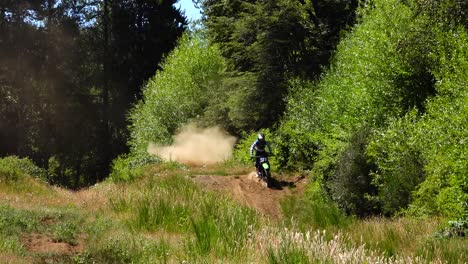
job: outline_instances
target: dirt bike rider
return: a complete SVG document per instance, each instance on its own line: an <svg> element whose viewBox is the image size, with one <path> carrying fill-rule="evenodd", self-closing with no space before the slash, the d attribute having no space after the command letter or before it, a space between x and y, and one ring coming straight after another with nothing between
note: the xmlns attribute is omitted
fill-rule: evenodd
<svg viewBox="0 0 468 264"><path fill-rule="evenodd" d="M260 157L264 157L267 156L272 153L271 149L270 144L266 141L265 136L263 133L259 133L257 138L253 143L250 148L250 155L251 157L255 157L254 166L256 167L256 175L258 178L260 174L259 170L260 164ZM253 155L253 151L255 150L255 156ZM268 148L268 152L266 151L266 147Z"/></svg>

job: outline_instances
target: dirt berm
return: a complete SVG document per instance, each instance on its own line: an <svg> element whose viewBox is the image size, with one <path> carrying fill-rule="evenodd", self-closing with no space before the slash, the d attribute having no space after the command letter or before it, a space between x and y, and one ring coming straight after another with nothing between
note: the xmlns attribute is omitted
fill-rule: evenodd
<svg viewBox="0 0 468 264"><path fill-rule="evenodd" d="M236 200L249 206L266 215L276 218L281 217L280 201L285 197L292 194L302 193L306 184L306 178L302 176L289 177L281 176L274 176L272 188L268 188L256 177L254 172L247 175L231 176L197 175L192 177L192 179L206 189L230 195Z"/></svg>

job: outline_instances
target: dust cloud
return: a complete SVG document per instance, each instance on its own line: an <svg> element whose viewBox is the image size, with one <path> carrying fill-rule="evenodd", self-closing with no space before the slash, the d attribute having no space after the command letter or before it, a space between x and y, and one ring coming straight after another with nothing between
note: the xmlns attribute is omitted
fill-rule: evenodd
<svg viewBox="0 0 468 264"><path fill-rule="evenodd" d="M196 165L210 165L224 161L232 155L233 148L236 141L236 138L225 133L221 128L217 127L206 128L204 129L198 128L193 125L188 125L181 129L180 133L174 136L174 143L170 146L158 146L152 143L149 144L148 149L148 153L155 155L167 161L177 161L185 164Z"/></svg>

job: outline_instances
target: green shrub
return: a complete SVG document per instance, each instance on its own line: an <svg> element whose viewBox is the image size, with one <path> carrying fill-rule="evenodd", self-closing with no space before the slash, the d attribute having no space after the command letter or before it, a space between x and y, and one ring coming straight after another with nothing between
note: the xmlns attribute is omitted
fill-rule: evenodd
<svg viewBox="0 0 468 264"><path fill-rule="evenodd" d="M22 179L26 175L42 179L45 179L46 175L46 170L42 169L37 166L28 158L20 158L16 156L9 156L0 159L0 180L11 181L16 181Z"/></svg>
<svg viewBox="0 0 468 264"><path fill-rule="evenodd" d="M386 214L392 215L406 208L412 201L412 193L421 182L425 180L424 165L418 144L418 140L414 130L414 125L417 121L417 117L415 112L410 112L405 118L397 119L392 123L383 131L377 132L367 150L367 154L372 161L377 167L372 174L372 184L376 186L378 191L374 198L381 204L383 212Z"/></svg>
<svg viewBox="0 0 468 264"><path fill-rule="evenodd" d="M467 52L468 32L461 27L448 31L439 30L436 35L438 44L432 55L439 66L433 70L437 80L436 87L439 95L428 101L426 114L417 123L416 128L421 154L425 161L424 169L427 177L415 192L415 201L411 208L413 212L422 212L441 213L454 219L462 217L468 210L468 183L466 179L468 172L467 154L468 150L468 144L466 144L468 127L468 87L466 77L468 73L468 56Z"/></svg>
<svg viewBox="0 0 468 264"><path fill-rule="evenodd" d="M454 221L448 221L447 225L435 234L436 237L443 238L461 237L463 238L467 236L468 232L468 219L464 218L466 219L461 219Z"/></svg>
<svg viewBox="0 0 468 264"><path fill-rule="evenodd" d="M117 182L123 182L132 181L142 175L144 171L145 166L154 163L160 162L160 159L154 156L147 153L133 153L129 155L122 155L113 160L111 170L109 177L112 181Z"/></svg>
<svg viewBox="0 0 468 264"><path fill-rule="evenodd" d="M13 182L23 178L24 176L24 174L20 172L20 170L9 166L8 167L4 167L0 168L0 174L2 181L9 182Z"/></svg>
<svg viewBox="0 0 468 264"><path fill-rule="evenodd" d="M377 192L357 196L362 201L369 200L382 205L383 213L391 215L401 212L411 204L411 210L423 213L439 213L458 218L467 207L463 202L468 199L466 177L468 170L466 164L467 115L466 78L468 74L466 47L467 39L466 27L460 26L460 17L447 19L442 18L450 10L459 15L460 5L447 1L435 4L423 3L416 1L393 1L374 1L360 9L360 21L339 44L330 68L318 83L292 81L285 117L278 131L281 149L279 161L282 166L293 166L311 168L312 175L324 185L331 195L343 193L337 189L348 190L348 197L341 200L347 202L353 199L349 194L358 192L355 182L348 180L367 174L363 187L370 182L377 187ZM353 136L362 126L377 132L370 140L369 147L350 146ZM375 164L376 168L366 168L366 163Z"/></svg>
<svg viewBox="0 0 468 264"><path fill-rule="evenodd" d="M275 133L275 153L278 163L278 167L289 169L302 170L310 170L313 166L313 162L319 154L319 142L316 136L307 131L300 132L300 130L294 127L296 125L291 121L285 121Z"/></svg>
<svg viewBox="0 0 468 264"><path fill-rule="evenodd" d="M162 70L157 72L154 77L149 80L143 92L143 99L131 110L129 118L131 124L129 128L131 133L130 143L132 155L145 155L149 143L160 145L171 143L172 137L180 127L202 115L211 98L215 98L220 88L220 76L224 69L224 61L216 47L210 46L202 34L194 34L190 36L186 34L181 39L178 46L166 59L162 66Z"/></svg>
<svg viewBox="0 0 468 264"><path fill-rule="evenodd" d="M377 189L373 185L371 172L376 168L368 159L366 153L366 149L372 133L367 128L363 128L355 133L351 138L348 145L342 153L337 163L335 174L325 183L328 188L332 198L346 213L361 216L366 216L372 214L380 213L379 203L371 198L377 194Z"/></svg>

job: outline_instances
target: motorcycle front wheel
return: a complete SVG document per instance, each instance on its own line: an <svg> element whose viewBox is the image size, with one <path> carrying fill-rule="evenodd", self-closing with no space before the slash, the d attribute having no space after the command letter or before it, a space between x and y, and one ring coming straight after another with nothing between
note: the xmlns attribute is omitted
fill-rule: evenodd
<svg viewBox="0 0 468 264"><path fill-rule="evenodd" d="M269 171L270 170L264 170L263 169L262 178L265 183L267 188L270 188L271 186L271 175Z"/></svg>

